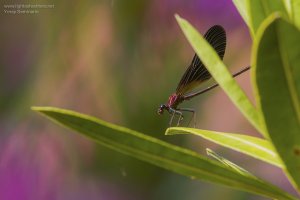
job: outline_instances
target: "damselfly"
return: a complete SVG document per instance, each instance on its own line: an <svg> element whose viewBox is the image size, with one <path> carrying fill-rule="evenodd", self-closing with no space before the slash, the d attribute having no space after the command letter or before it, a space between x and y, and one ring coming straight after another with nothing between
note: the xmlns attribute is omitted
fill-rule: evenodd
<svg viewBox="0 0 300 200"><path fill-rule="evenodd" d="M211 78L211 75L197 55L195 54L190 65L189 66L182 77L176 89L175 93L171 94L166 104L162 104L157 111L159 115L163 114L164 110L167 110L171 117L169 124L171 126L175 115L179 116L177 124L177 127L183 118L182 112L192 112L192 119L196 120L195 119L195 111L190 108L178 108L178 105L184 101L192 98L208 91L218 86L218 84L215 84L203 90L196 92L191 92L195 87ZM215 25L208 30L205 34L204 37L215 50L218 54L221 59L223 59L225 53L226 43L226 35L225 31L223 27L219 25ZM232 75L235 77L250 69L250 66L249 66Z"/></svg>

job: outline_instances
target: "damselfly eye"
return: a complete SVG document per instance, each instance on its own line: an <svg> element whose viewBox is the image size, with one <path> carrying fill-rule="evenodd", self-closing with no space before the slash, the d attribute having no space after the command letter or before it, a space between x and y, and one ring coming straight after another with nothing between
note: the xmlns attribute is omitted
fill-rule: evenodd
<svg viewBox="0 0 300 200"><path fill-rule="evenodd" d="M162 104L159 108L157 112L159 115L163 114L165 107L166 106Z"/></svg>

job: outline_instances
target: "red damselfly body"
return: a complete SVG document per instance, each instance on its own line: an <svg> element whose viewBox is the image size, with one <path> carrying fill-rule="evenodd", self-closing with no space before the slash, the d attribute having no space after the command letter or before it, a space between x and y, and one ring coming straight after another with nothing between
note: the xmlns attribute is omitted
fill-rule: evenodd
<svg viewBox="0 0 300 200"><path fill-rule="evenodd" d="M166 104L162 104L159 108L157 112L161 115L166 109L171 116L169 126L171 126L175 115L178 115L177 127L183 118L183 112L188 112L192 113L192 119L194 119L194 127L195 125L195 111L190 108L178 108L178 105L184 101L192 98L208 91L218 86L217 83L203 90L196 92L191 92L194 88L198 86L202 83L210 79L211 75L199 58L196 53L193 58L191 63L183 75L176 89L175 93L171 94ZM223 59L225 53L226 43L226 33L223 27L219 25L212 26L205 34L204 37L216 51L221 59ZM235 77L250 69L250 66L248 66L232 75Z"/></svg>

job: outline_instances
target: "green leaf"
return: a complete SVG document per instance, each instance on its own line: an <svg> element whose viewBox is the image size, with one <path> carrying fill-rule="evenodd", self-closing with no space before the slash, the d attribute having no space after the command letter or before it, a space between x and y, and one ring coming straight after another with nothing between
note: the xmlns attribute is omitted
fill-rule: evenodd
<svg viewBox="0 0 300 200"><path fill-rule="evenodd" d="M300 0L283 0L285 6L290 20L299 28L300 28Z"/></svg>
<svg viewBox="0 0 300 200"><path fill-rule="evenodd" d="M280 12L283 14L281 15L286 15L287 11L286 13L284 2L283 4L282 0L249 0L250 6L250 18L252 25L253 28L255 32L256 33L262 22L271 14L275 12Z"/></svg>
<svg viewBox="0 0 300 200"><path fill-rule="evenodd" d="M215 152L212 150L208 148L206 148L207 155L212 157L220 162L224 165L230 168L231 168L239 173L244 176L254 177L251 173L239 166L225 158L219 155Z"/></svg>
<svg viewBox="0 0 300 200"><path fill-rule="evenodd" d="M290 13L289 11L290 17L291 19L298 28L299 30L300 28L300 0L289 0L290 4Z"/></svg>
<svg viewBox="0 0 300 200"><path fill-rule="evenodd" d="M247 118L252 125L264 135L266 135L264 130L261 124L261 120L259 114L253 105L239 86L226 67L218 55L208 42L202 37L190 23L176 15L176 18L181 28L189 42L195 51L210 73L216 81L246 118Z"/></svg>
<svg viewBox="0 0 300 200"><path fill-rule="evenodd" d="M194 134L208 140L216 143L223 146L237 151L243 153L271 164L277 166L281 168L284 167L280 159L269 141L255 137L240 134L228 133L212 131L189 128L174 127L167 129L166 135L181 134Z"/></svg>
<svg viewBox="0 0 300 200"><path fill-rule="evenodd" d="M293 12L293 8L297 7L299 0L245 0L233 0L233 2L235 6L238 10L240 14L249 28L252 36L254 38L259 27L264 20L270 15L275 12L281 12L282 14L283 15L288 16L292 18L296 15L300 15L298 12ZM293 1L294 7L291 5L291 1Z"/></svg>
<svg viewBox="0 0 300 200"><path fill-rule="evenodd" d="M290 19L294 18L292 17L293 15L292 2L295 0L282 0L285 6L287 12Z"/></svg>
<svg viewBox="0 0 300 200"><path fill-rule="evenodd" d="M233 0L233 2L235 6L244 20L250 30L252 36L253 34L254 36L254 30L251 23L250 16L251 18L250 13L250 7L249 0Z"/></svg>
<svg viewBox="0 0 300 200"><path fill-rule="evenodd" d="M264 117L265 122L270 138L284 163L295 187L300 191L299 184L300 186L300 44L300 32L295 26L275 15L273 15L265 21L258 34L258 41L254 46L253 61L255 77L254 83L256 83L256 99Z"/></svg>
<svg viewBox="0 0 300 200"><path fill-rule="evenodd" d="M134 157L141 160L183 175L215 183L221 184L238 189L255 193L272 198L287 200L296 198L276 187L264 181L254 177L249 177L243 176L235 171L216 162L203 157L194 152L165 142L149 136L140 133L130 129L112 124L93 117L67 110L48 107L33 107L32 109L43 114L52 120L85 136L100 144L124 154Z"/></svg>

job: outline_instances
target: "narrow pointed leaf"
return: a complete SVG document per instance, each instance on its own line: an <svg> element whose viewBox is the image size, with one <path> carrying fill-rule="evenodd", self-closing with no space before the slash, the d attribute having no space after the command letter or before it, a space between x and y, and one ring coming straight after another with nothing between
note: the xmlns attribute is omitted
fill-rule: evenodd
<svg viewBox="0 0 300 200"><path fill-rule="evenodd" d="M206 148L207 155L212 157L217 160L221 163L225 165L226 166L231 168L239 173L244 176L255 177L252 174L243 168L234 163L223 157L219 155L215 152L212 150L208 148Z"/></svg>
<svg viewBox="0 0 300 200"><path fill-rule="evenodd" d="M46 116L50 119L85 136L102 145L122 153L155 165L186 176L211 182L221 184L238 189L255 193L272 198L286 200L296 198L276 187L260 179L253 177L249 177L243 176L235 171L216 162L203 157L194 152L165 142L130 129L109 123L93 117L67 110L48 107L33 107L32 109Z"/></svg>
<svg viewBox="0 0 300 200"><path fill-rule="evenodd" d="M291 2L290 5L291 3L290 8L290 15L291 19L298 28L299 30L300 28L300 0L288 0Z"/></svg>
<svg viewBox="0 0 300 200"><path fill-rule="evenodd" d="M166 133L167 135L178 134L194 134L208 140L228 148L232 149L250 156L281 168L284 167L280 159L272 146L272 144L267 140L245 135L232 133L228 133L213 131L190 128L173 127L168 129Z"/></svg>
<svg viewBox="0 0 300 200"><path fill-rule="evenodd" d="M256 98L264 118L265 122L270 138L284 163L294 185L300 192L300 115L300 32L295 26L275 15L267 19L259 31L259 39L255 45L253 62L256 79L254 80L256 92Z"/></svg>
<svg viewBox="0 0 300 200"><path fill-rule="evenodd" d="M196 30L189 22L176 15L176 18L181 28L189 42L208 70L213 77L216 81L246 118L247 118L252 125L264 135L264 130L260 123L261 123L259 114L253 105L243 91L239 86L230 73L225 65L211 46Z"/></svg>
<svg viewBox="0 0 300 200"><path fill-rule="evenodd" d="M287 10L286 12L285 6L282 0L249 0L250 8L250 18L255 34L264 20L271 14L275 12L279 12L283 15L287 15Z"/></svg>
<svg viewBox="0 0 300 200"><path fill-rule="evenodd" d="M292 19L293 17L292 18L293 14L293 9L292 8L293 0L282 0L284 4L289 17L290 18Z"/></svg>
<svg viewBox="0 0 300 200"><path fill-rule="evenodd" d="M250 30L252 36L253 34L254 36L254 30L252 26L251 20L250 17L251 19L250 10L250 5L249 0L233 0L233 2L235 6L239 12L245 22Z"/></svg>
<svg viewBox="0 0 300 200"><path fill-rule="evenodd" d="M283 1L285 5L285 7L287 11L290 21L295 24L298 28L299 30L300 28L300 0L283 0Z"/></svg>
<svg viewBox="0 0 300 200"><path fill-rule="evenodd" d="M292 22L300 29L300 0L263 0L265 1L257 0L232 0L235 6L249 28L251 33L251 35L255 37L256 32L263 21L270 15L275 12L281 12L283 16L287 16L290 20Z"/></svg>

